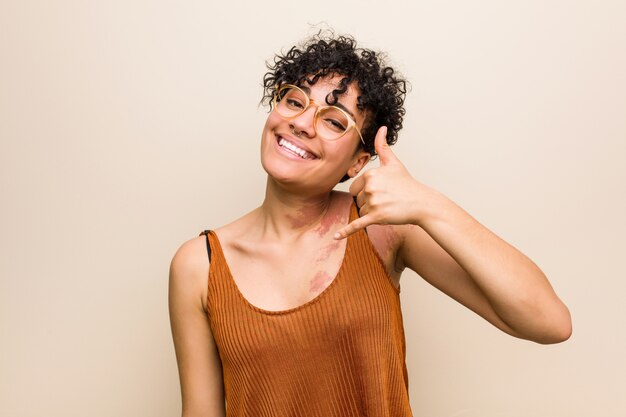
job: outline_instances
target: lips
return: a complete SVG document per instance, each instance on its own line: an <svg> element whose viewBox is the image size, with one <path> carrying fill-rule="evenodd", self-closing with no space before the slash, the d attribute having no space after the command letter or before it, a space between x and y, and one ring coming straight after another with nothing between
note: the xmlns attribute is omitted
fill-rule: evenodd
<svg viewBox="0 0 626 417"><path fill-rule="evenodd" d="M277 135L276 139L277 139L278 146L282 148L288 152L305 160L317 159L318 157L313 153L302 143L292 138L287 138L281 135Z"/></svg>

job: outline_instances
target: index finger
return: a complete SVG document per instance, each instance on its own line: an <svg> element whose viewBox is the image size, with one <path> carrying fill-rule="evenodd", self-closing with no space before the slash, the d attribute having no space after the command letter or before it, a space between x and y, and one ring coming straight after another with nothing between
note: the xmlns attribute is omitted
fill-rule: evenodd
<svg viewBox="0 0 626 417"><path fill-rule="evenodd" d="M368 215L366 215L357 219L356 219L335 233L333 237L334 239L339 240L345 238L354 233L368 226L373 223L368 217Z"/></svg>

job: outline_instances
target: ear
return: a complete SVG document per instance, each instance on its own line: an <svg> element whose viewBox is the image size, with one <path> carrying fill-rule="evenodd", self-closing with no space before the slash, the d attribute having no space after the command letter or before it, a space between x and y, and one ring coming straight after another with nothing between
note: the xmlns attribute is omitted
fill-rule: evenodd
<svg viewBox="0 0 626 417"><path fill-rule="evenodd" d="M352 165L350 167L347 172L347 175L353 179L364 167L369 161L371 157L370 153L360 150L355 154Z"/></svg>

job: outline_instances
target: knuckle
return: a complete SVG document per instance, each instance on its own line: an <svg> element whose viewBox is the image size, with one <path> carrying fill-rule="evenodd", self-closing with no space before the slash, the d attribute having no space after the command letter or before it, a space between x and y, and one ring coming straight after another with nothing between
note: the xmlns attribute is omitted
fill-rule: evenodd
<svg viewBox="0 0 626 417"><path fill-rule="evenodd" d="M376 173L376 169L372 169L367 171L363 174L363 177L365 180L373 178L377 175Z"/></svg>
<svg viewBox="0 0 626 417"><path fill-rule="evenodd" d="M376 184L369 182L367 183L366 183L363 189L364 192L368 194L370 194L374 193L377 189Z"/></svg>

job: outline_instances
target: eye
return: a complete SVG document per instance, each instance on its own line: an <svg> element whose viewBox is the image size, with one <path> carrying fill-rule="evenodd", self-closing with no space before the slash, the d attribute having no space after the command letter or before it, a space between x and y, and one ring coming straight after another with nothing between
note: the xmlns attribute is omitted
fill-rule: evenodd
<svg viewBox="0 0 626 417"><path fill-rule="evenodd" d="M328 127L334 130L338 131L342 131L346 130L346 126L340 121L336 119L328 118L324 118L323 120Z"/></svg>
<svg viewBox="0 0 626 417"><path fill-rule="evenodd" d="M295 88L285 88L279 92L280 103L286 108L293 111L301 111L306 108L307 98L302 92Z"/></svg>
<svg viewBox="0 0 626 417"><path fill-rule="evenodd" d="M303 109L304 107L304 103L297 99L293 98L287 98L283 101L291 108L298 109Z"/></svg>
<svg viewBox="0 0 626 417"><path fill-rule="evenodd" d="M340 133L345 131L350 124L348 119L344 112L334 107L326 107L321 110L319 117L320 122L324 125L325 128L331 131Z"/></svg>

